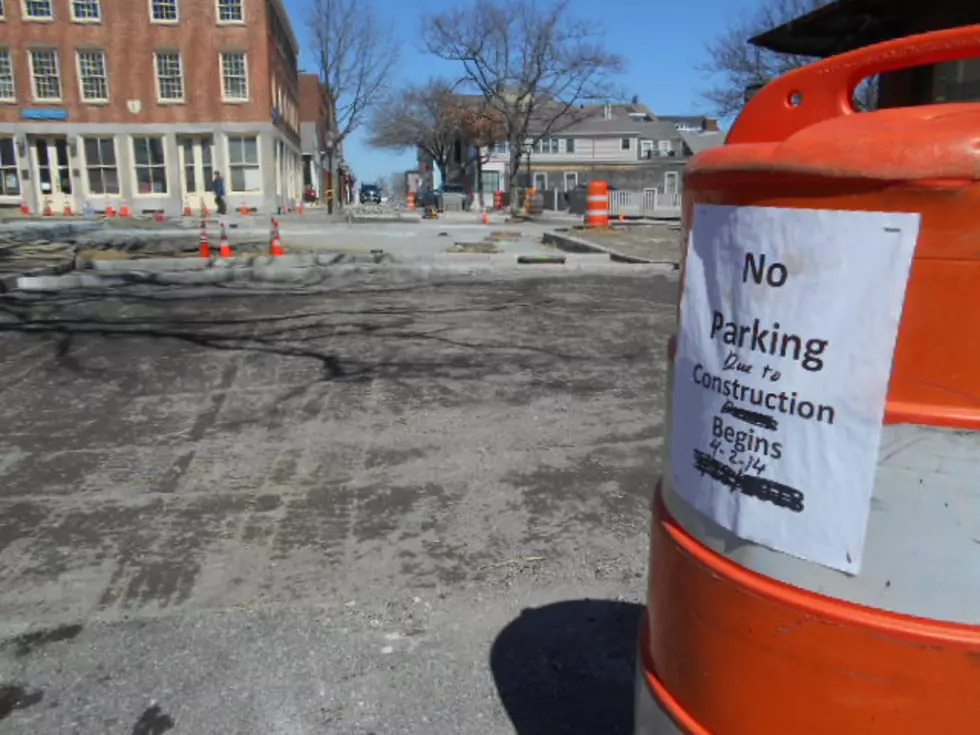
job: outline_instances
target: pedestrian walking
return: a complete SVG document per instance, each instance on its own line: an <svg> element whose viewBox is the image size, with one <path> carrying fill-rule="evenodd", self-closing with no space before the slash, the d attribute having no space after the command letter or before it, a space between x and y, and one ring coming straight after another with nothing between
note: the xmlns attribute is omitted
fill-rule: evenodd
<svg viewBox="0 0 980 735"><path fill-rule="evenodd" d="M213 185L213 193L214 195L216 208L218 215L226 215L225 187L223 178L220 173L216 171L214 174Z"/></svg>

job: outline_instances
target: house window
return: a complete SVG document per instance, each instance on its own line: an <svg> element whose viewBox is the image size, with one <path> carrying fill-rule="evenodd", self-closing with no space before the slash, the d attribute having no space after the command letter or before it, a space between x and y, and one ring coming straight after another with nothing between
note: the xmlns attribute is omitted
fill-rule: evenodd
<svg viewBox="0 0 980 735"><path fill-rule="evenodd" d="M509 141L501 141L493 144L491 148L491 153L498 155L506 155L509 151Z"/></svg>
<svg viewBox="0 0 980 735"><path fill-rule="evenodd" d="M168 190L167 185L166 167L163 138L158 137L136 137L132 140L137 192L141 194L166 194Z"/></svg>
<svg viewBox="0 0 980 735"><path fill-rule="evenodd" d="M217 0L217 10L218 22L223 23L239 23L244 21L243 6L242 0Z"/></svg>
<svg viewBox="0 0 980 735"><path fill-rule="evenodd" d="M557 154L559 151L559 140L556 138L542 138L535 142L533 149L534 153L543 154Z"/></svg>
<svg viewBox="0 0 980 735"><path fill-rule="evenodd" d="M672 142L669 140L659 140L658 143L658 150L661 155L668 155L672 150Z"/></svg>
<svg viewBox="0 0 980 735"><path fill-rule="evenodd" d="M626 151L630 150L631 146L631 138L621 138L621 150Z"/></svg>
<svg viewBox="0 0 980 735"><path fill-rule="evenodd" d="M24 0L24 16L29 19L53 19L53 13L52 0Z"/></svg>
<svg viewBox="0 0 980 735"><path fill-rule="evenodd" d="M0 19L4 18L5 16L5 5L4 0L0 0Z"/></svg>
<svg viewBox="0 0 980 735"><path fill-rule="evenodd" d="M52 49L31 50L30 57L35 100L61 100L61 91L57 51Z"/></svg>
<svg viewBox="0 0 980 735"><path fill-rule="evenodd" d="M564 172L564 187L566 192L574 190L578 185L578 172Z"/></svg>
<svg viewBox="0 0 980 735"><path fill-rule="evenodd" d="M109 96L104 51L79 51L77 57L82 100L87 102L98 101L108 101Z"/></svg>
<svg viewBox="0 0 980 735"><path fill-rule="evenodd" d="M15 88L10 49L0 49L0 100L7 101L11 101L15 100Z"/></svg>
<svg viewBox="0 0 980 735"><path fill-rule="evenodd" d="M239 193L262 191L261 178L258 155L258 141L256 136L231 136L228 138L230 179L230 190Z"/></svg>
<svg viewBox="0 0 980 735"><path fill-rule="evenodd" d="M89 192L94 195L120 195L120 187L118 175L114 141L112 137L85 137L83 144L85 163Z"/></svg>
<svg viewBox="0 0 980 735"><path fill-rule="evenodd" d="M151 0L151 19L155 22L172 23L178 21L178 0Z"/></svg>
<svg viewBox="0 0 980 735"><path fill-rule="evenodd" d="M100 0L71 0L71 7L72 19L77 22L98 22L101 17Z"/></svg>
<svg viewBox="0 0 980 735"><path fill-rule="evenodd" d="M181 62L180 54L175 52L156 52L155 61L158 90L158 97L160 101L182 101L184 97Z"/></svg>
<svg viewBox="0 0 980 735"><path fill-rule="evenodd" d="M576 152L575 138L566 138L566 153L571 154Z"/></svg>
<svg viewBox="0 0 980 735"><path fill-rule="evenodd" d="M19 177L16 162L15 145L13 137L0 137L0 196L16 196L20 195Z"/></svg>
<svg viewBox="0 0 980 735"><path fill-rule="evenodd" d="M222 52L221 57L221 64L223 84L223 96L225 100L243 101L248 99L248 86L246 54L238 52Z"/></svg>
<svg viewBox="0 0 980 735"><path fill-rule="evenodd" d="M534 188L540 191L547 189L547 174L543 172L535 172L533 178L533 184Z"/></svg>

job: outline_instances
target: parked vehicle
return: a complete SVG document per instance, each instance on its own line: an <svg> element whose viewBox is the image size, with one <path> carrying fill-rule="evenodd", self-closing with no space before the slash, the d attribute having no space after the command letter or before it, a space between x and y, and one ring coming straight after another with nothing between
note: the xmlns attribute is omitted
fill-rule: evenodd
<svg viewBox="0 0 980 735"><path fill-rule="evenodd" d="M382 200L380 189L377 185L371 184L362 184L360 191L360 195L359 199L361 204L381 204Z"/></svg>

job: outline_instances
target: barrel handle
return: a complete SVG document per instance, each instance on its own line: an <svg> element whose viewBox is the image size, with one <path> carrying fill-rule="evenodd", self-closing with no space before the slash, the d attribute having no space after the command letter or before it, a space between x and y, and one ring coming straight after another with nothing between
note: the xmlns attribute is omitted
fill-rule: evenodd
<svg viewBox="0 0 980 735"><path fill-rule="evenodd" d="M980 25L972 25L909 36L861 48L816 62L787 73L763 87L746 105L726 138L726 144L742 143L778 142L809 126L831 119L856 113L852 100L855 89L863 79L876 74L949 61L980 56Z"/></svg>

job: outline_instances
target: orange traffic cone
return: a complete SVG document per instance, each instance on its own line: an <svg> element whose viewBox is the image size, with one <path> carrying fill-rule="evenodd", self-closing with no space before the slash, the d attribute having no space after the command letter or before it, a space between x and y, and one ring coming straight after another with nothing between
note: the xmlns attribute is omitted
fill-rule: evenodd
<svg viewBox="0 0 980 735"><path fill-rule="evenodd" d="M206 224L203 220L201 223L201 228L199 252L200 257L205 258L211 258L211 251L206 228Z"/></svg>
<svg viewBox="0 0 980 735"><path fill-rule="evenodd" d="M45 200L43 212L43 216L53 216L53 210L51 206L50 200Z"/></svg>
<svg viewBox="0 0 980 735"><path fill-rule="evenodd" d="M20 210L22 215L30 215L30 207L26 199L22 199Z"/></svg>
<svg viewBox="0 0 980 735"><path fill-rule="evenodd" d="M124 199L120 204L119 213L119 217L130 217L130 209L128 205Z"/></svg>
<svg viewBox="0 0 980 735"><path fill-rule="evenodd" d="M222 222L220 229L220 234L219 253L220 257L225 258L233 257L233 253L227 236L225 224Z"/></svg>
<svg viewBox="0 0 980 735"><path fill-rule="evenodd" d="M623 213L620 213L618 218L620 222L625 222L625 217Z"/></svg>
<svg viewBox="0 0 980 735"><path fill-rule="evenodd" d="M185 205L182 212L182 216L187 217L193 216L192 215L192 210L190 206L189 205Z"/></svg>
<svg viewBox="0 0 980 735"><path fill-rule="evenodd" d="M485 224L489 224L490 222L488 214L486 210L484 210L482 216L482 222Z"/></svg>
<svg viewBox="0 0 980 735"><path fill-rule="evenodd" d="M107 205L105 209L105 216L108 217L114 217L115 215L115 210L113 206L111 205Z"/></svg>
<svg viewBox="0 0 980 735"><path fill-rule="evenodd" d="M73 212L72 208L71 206L66 204L63 210L63 214L66 216L72 216Z"/></svg>
<svg viewBox="0 0 980 735"><path fill-rule="evenodd" d="M277 257L285 254L278 231L276 230L272 238L270 245L270 255Z"/></svg>
<svg viewBox="0 0 980 735"><path fill-rule="evenodd" d="M155 221L158 222L163 222L164 220L164 214L163 210L157 210L155 213Z"/></svg>

